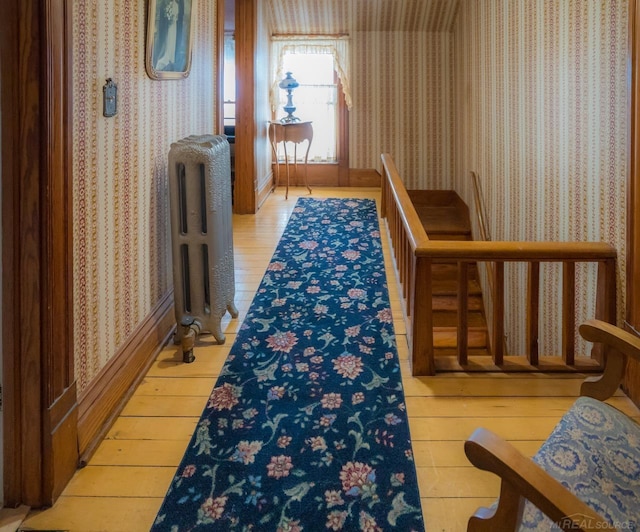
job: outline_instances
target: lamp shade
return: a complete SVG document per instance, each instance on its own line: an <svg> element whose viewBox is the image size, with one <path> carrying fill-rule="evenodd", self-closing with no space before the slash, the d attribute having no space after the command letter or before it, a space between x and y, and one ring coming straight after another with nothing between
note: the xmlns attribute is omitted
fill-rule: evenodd
<svg viewBox="0 0 640 532"><path fill-rule="evenodd" d="M292 73L288 71L285 75L285 78L280 81L279 86L281 89L288 90L292 90L298 87L299 83L292 77Z"/></svg>

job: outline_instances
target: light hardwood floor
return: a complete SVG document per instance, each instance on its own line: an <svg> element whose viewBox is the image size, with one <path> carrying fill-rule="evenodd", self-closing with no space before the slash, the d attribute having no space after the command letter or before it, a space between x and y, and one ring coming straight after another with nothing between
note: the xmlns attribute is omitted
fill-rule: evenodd
<svg viewBox="0 0 640 532"><path fill-rule="evenodd" d="M149 529L238 330L298 196L306 196L306 189L293 188L287 201L280 190L271 196L256 216L234 216L234 233L236 272L236 302L241 314L237 320L225 318L227 342L217 346L210 337L201 337L195 350L196 360L193 364L183 364L175 346L169 345L163 350L87 466L78 471L54 507L45 511L33 512L22 525L23 529L49 530L129 532ZM533 454L578 394L580 378L572 375L450 373L418 378L411 377L408 364L406 334L397 282L385 232L382 225L386 265L422 502L427 531L465 531L467 519L478 506L491 503L498 493L498 481L490 474L474 469L467 461L463 451L463 441L479 426L487 427L513 443L528 456ZM380 189L341 189L315 188L312 196L373 198L379 201ZM638 420L640 413L627 398L620 394L611 401Z"/></svg>

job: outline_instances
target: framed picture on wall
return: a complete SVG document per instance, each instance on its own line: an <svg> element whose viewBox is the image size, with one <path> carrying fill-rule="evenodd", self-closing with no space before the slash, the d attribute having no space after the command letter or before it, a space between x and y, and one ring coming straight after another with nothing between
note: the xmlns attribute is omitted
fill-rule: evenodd
<svg viewBox="0 0 640 532"><path fill-rule="evenodd" d="M146 61L146 69L149 76L153 79L179 79L186 78L189 74L191 64L193 15L195 0L149 0L148 15Z"/></svg>

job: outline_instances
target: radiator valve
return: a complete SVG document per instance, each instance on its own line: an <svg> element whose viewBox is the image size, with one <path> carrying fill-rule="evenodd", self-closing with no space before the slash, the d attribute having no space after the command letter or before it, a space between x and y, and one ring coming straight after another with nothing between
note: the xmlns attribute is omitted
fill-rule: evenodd
<svg viewBox="0 0 640 532"><path fill-rule="evenodd" d="M183 356L183 363L192 363L195 359L193 352L196 338L200 331L200 323L191 316L184 316L181 321L181 325L183 328L183 332L181 345Z"/></svg>

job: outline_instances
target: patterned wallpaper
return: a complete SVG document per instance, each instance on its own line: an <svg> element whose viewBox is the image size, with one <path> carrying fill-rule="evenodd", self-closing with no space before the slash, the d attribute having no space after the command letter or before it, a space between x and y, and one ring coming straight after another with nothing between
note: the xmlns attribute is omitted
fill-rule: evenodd
<svg viewBox="0 0 640 532"><path fill-rule="evenodd" d="M274 31L280 33L314 34L331 33L349 33L361 31L416 31L431 32L450 31L460 0L295 0L268 0Z"/></svg>
<svg viewBox="0 0 640 532"><path fill-rule="evenodd" d="M146 2L125 0L74 0L73 5L73 114L74 280L75 374L80 392L84 390L141 323L171 287L166 159L171 142L191 134L211 133L215 129L214 88L216 0L197 2L192 71L186 80L154 81L147 77L145 69ZM112 118L102 117L102 87L108 77L118 84L118 114Z"/></svg>
<svg viewBox="0 0 640 532"><path fill-rule="evenodd" d="M381 170L380 154L385 151L392 154L409 188L450 188L453 162L452 49L451 27L458 9L459 0L304 0L293 2L289 0L268 0L273 32L301 34L348 33L351 38L351 85L354 104L349 116L350 168Z"/></svg>
<svg viewBox="0 0 640 532"><path fill-rule="evenodd" d="M626 64L626 0L577 0L522 2L507 0L456 1L316 0L297 16L287 9L288 0L268 0L275 32L287 32L300 27L300 21L316 32L351 30L354 107L350 117L350 167L380 169L379 153L392 152L409 188L454 188L473 206L468 172L475 169L481 177L494 239L606 240L618 248L621 272L625 262L625 204L627 121ZM147 78L144 67L146 3L123 0L76 0L73 4L73 100L74 243L76 378L83 391L170 288L171 274L167 212L166 157L171 142L188 135L214 130L215 0L198 2L192 72L187 80L154 81ZM523 277L516 273L509 286L510 351L516 352L524 334ZM557 350L560 305L553 304L544 311L543 351ZM102 85L109 76L119 85L119 113L115 118L102 118ZM593 285L593 272L579 271L579 320L593 315L593 300L584 287ZM543 300L554 301L559 288L559 272L547 272ZM623 308L624 276L620 276L619 309ZM345 20L345 28L328 24Z"/></svg>
<svg viewBox="0 0 640 532"><path fill-rule="evenodd" d="M402 32L358 32L351 35L353 108L350 114L350 168L374 168L381 172L380 154L386 152L392 154L407 187L411 189L450 189L453 169L453 100L452 35L448 33Z"/></svg>
<svg viewBox="0 0 640 532"><path fill-rule="evenodd" d="M473 203L469 171L478 171L488 207L490 230L495 240L607 241L618 250L620 273L625 269L628 100L626 64L627 52L627 0L579 0L515 2L511 0L486 0L461 3L454 29L455 98L456 128L455 188L471 207ZM560 278L558 269L546 268L541 298L545 305L541 318L541 353L559 352ZM523 352L525 319L524 304L525 272L511 269L507 311L508 349L515 354ZM578 269L577 296L578 322L594 316L595 269ZM624 275L618 275L618 304L620 320L624 306Z"/></svg>

